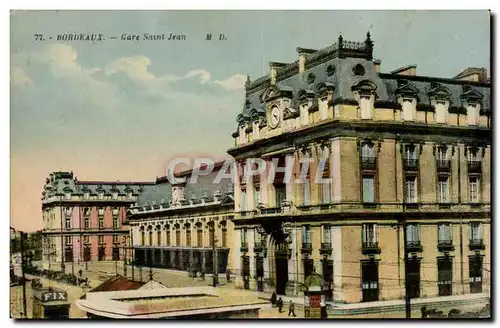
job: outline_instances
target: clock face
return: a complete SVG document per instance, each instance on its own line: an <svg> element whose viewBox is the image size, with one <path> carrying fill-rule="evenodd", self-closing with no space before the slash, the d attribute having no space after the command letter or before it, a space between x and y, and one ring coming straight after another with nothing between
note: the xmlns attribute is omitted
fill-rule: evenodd
<svg viewBox="0 0 500 328"><path fill-rule="evenodd" d="M273 107L271 111L271 125L272 127L276 127L278 125L280 118L280 112L278 108L277 107Z"/></svg>

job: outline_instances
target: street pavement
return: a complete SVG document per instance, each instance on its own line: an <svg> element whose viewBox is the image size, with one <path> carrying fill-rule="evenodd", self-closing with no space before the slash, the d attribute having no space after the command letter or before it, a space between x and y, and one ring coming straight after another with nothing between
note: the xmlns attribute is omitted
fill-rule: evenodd
<svg viewBox="0 0 500 328"><path fill-rule="evenodd" d="M77 275L79 270L82 269L83 277L88 277L90 281L90 288L83 288L41 278L42 283L45 288L50 286L60 288L67 291L68 297L70 304L70 318L82 318L86 315L73 303L88 291L88 290L97 286L108 276L112 276L117 273L124 276L124 274L122 262L115 266L115 262L98 262L96 263L88 263L87 270L83 264L66 265L65 271L68 273L73 272ZM163 284L168 287L186 287L205 286L212 285L212 277L208 274L203 282L198 278L189 277L186 272L162 269L153 269L153 279ZM405 318L405 311L396 311L398 312L379 313L352 315L329 315L329 319L364 319ZM284 297L284 303L283 312L279 313L278 309L271 307L271 304L265 306L260 312L259 318L274 319L294 319L288 316L288 300ZM18 319L22 310L22 286L11 287L11 316ZM227 283L225 275L219 275L219 288L223 298L225 288L234 288L233 283ZM31 319L32 292L30 283L28 283L26 288L28 315ZM142 281L149 281L150 272L148 268L142 268ZM304 313L302 307L296 306L295 311L298 316L294 318L304 318ZM477 310L477 307L471 306L456 306L455 308L465 311ZM141 270L134 268L134 280L140 280L140 276ZM256 295L263 298L269 298L265 293L261 293L249 291L244 291ZM412 318L420 318L420 310L412 311ZM127 277L132 278L132 270L130 266L127 267ZM443 312L446 313L452 308L442 308Z"/></svg>

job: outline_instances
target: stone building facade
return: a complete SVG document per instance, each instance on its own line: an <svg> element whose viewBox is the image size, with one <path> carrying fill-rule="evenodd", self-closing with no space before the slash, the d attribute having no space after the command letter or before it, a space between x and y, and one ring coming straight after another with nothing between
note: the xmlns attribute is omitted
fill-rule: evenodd
<svg viewBox="0 0 500 328"><path fill-rule="evenodd" d="M226 269L231 267L230 249L233 238L233 225L232 221L234 210L233 190L231 179L223 179L220 183L214 182L222 163L216 163L213 171L209 174L198 177L196 182L191 182L192 170L177 173L176 178L186 180L182 182L171 184L167 178L160 178L155 185L145 187L137 202L129 211L131 231L131 238L136 266L160 267L185 271L193 269L207 273L212 273L215 264L219 273L226 272Z"/></svg>
<svg viewBox="0 0 500 328"><path fill-rule="evenodd" d="M292 64L271 62L269 75L246 83L246 97L242 111L237 117L238 129L233 135L236 145L227 151L238 163L238 175L243 178L247 158L257 158L266 160L266 170L249 181L242 178L235 180L235 201L233 265L241 288L275 291L279 294L299 294L307 275L315 271L322 275L329 287L328 301L351 303L368 301L401 299L405 293L405 279L409 279L409 293L414 298L485 292L490 291L491 153L491 87L483 69L469 68L453 78L439 78L416 75L416 66L410 66L388 73L380 73L380 61L373 59L373 43L369 34L364 42L351 42L339 38L335 44L320 50L297 48L298 60ZM284 180L279 172L270 180L269 173L281 170L292 162L292 180ZM324 183L316 183L314 173L318 171ZM405 275L405 250L408 255L408 276ZM301 161L313 159L308 169ZM322 159L326 161L322 170L317 170ZM277 159L278 169L270 164L273 159ZM302 174L301 183L295 181Z"/></svg>
<svg viewBox="0 0 500 328"><path fill-rule="evenodd" d="M114 182L92 181L80 181L70 172L53 172L46 180L42 194L43 235L43 253L42 258L43 268L57 270L64 268L65 263L78 263L96 261L122 260L126 254L126 249L129 244L129 229L127 223L127 209L135 202L143 187L154 182Z"/></svg>

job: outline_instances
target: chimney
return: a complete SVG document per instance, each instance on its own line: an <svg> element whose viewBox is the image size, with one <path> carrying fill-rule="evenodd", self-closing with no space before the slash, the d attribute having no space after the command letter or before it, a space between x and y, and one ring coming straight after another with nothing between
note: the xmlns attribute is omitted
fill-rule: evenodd
<svg viewBox="0 0 500 328"><path fill-rule="evenodd" d="M416 71L417 65L408 65L392 71L389 73L396 75L417 76L416 75Z"/></svg>
<svg viewBox="0 0 500 328"><path fill-rule="evenodd" d="M454 79L462 81L470 81L483 83L487 83L488 81L487 75L487 71L485 68L481 68L469 67L461 72L452 79Z"/></svg>
<svg viewBox="0 0 500 328"><path fill-rule="evenodd" d="M303 73L305 70L306 56L309 54L311 54L317 51L317 50L305 48L301 48L299 46L296 50L299 55L299 73Z"/></svg>
<svg viewBox="0 0 500 328"><path fill-rule="evenodd" d="M269 72L269 76L271 80L271 85L275 85L276 83L277 71L278 69L287 65L289 65L285 63L275 62L269 62L270 71Z"/></svg>
<svg viewBox="0 0 500 328"><path fill-rule="evenodd" d="M374 59L373 61L375 68L376 72L379 73L380 73L380 68L381 60L377 59Z"/></svg>

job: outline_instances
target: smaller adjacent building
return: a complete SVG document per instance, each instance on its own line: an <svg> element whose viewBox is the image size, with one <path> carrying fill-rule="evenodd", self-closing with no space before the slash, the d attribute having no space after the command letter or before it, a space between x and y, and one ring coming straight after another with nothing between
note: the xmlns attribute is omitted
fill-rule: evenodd
<svg viewBox="0 0 500 328"><path fill-rule="evenodd" d="M69 310L70 304L68 301L68 297L67 292L61 289L52 287L47 288L33 289L33 319L51 319L49 320L65 319L69 319Z"/></svg>
<svg viewBox="0 0 500 328"><path fill-rule="evenodd" d="M260 299L251 293L226 288L222 289L210 287L185 287L183 288L163 288L134 290L110 292L101 292L87 293L86 300L77 300L76 305L83 311L87 313L87 318L94 319L191 319L258 318L260 309L267 305L268 301Z"/></svg>
<svg viewBox="0 0 500 328"><path fill-rule="evenodd" d="M63 269L65 263L114 260L113 261L121 260L126 255L125 250L129 243L129 232L126 215L128 207L135 203L137 197L145 185L153 185L155 182L128 182L80 181L70 172L55 172L50 174L45 183L42 195L43 228L42 232L43 246L42 262L45 269Z"/></svg>
<svg viewBox="0 0 500 328"><path fill-rule="evenodd" d="M216 178L224 164L220 162L215 164L211 174L193 176L193 170L184 171L175 175L183 183L170 183L166 177L157 179L156 184L146 186L138 198L137 202L128 212L131 230L131 240L135 265L157 267L181 270L194 270L212 273L217 266L217 273L223 273L231 266L229 253L233 230L232 220L234 211L234 204L232 183L230 178L226 178L219 181Z"/></svg>

